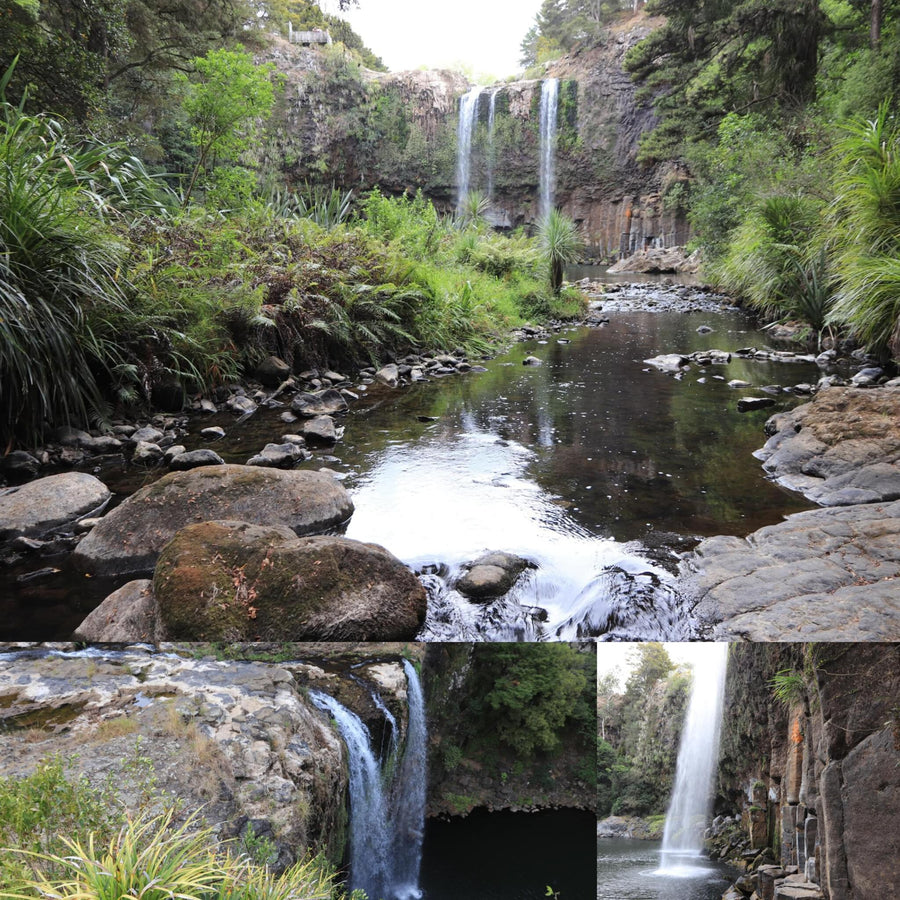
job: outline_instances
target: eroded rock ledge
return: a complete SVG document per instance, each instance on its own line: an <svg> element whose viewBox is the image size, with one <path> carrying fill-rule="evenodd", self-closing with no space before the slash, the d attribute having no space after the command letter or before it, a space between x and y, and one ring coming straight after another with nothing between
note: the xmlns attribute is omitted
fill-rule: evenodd
<svg viewBox="0 0 900 900"><path fill-rule="evenodd" d="M686 560L685 591L696 603L695 613L710 626L714 638L722 640L851 640L884 641L900 638L900 387L886 386L877 388L829 388L821 391L812 402L773 417L766 426L771 437L759 455L773 478L824 507L789 516L784 522L758 530L747 538L717 537L704 540Z"/></svg>

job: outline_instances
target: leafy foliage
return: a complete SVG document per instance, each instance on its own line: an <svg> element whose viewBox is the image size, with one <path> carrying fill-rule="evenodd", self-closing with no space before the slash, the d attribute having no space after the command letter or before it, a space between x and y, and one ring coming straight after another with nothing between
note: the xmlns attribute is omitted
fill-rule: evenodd
<svg viewBox="0 0 900 900"><path fill-rule="evenodd" d="M193 60L197 79L189 81L186 75L181 77L186 93L182 104L191 126L191 140L198 152L198 158L190 179L183 202L187 206L201 170L207 170L212 160L221 162L234 161L253 142L260 121L269 117L274 103L274 89L271 78L274 65L256 65L251 55L242 51L215 50Z"/></svg>

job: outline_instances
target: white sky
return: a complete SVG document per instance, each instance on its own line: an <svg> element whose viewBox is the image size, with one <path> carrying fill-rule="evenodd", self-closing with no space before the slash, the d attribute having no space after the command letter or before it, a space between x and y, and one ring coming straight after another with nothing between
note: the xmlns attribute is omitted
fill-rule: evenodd
<svg viewBox="0 0 900 900"><path fill-rule="evenodd" d="M393 71L420 68L458 68L471 76L492 76L487 80L500 79L519 72L520 46L540 7L542 0L453 0L449 3L430 0L360 0L360 6L344 15L364 42ZM337 12L337 0L322 0L321 6L331 12Z"/></svg>
<svg viewBox="0 0 900 900"><path fill-rule="evenodd" d="M601 677L608 672L613 671L619 674L619 686L623 689L632 668L628 658L636 653L637 643L629 642L597 642L598 672ZM676 664L692 662L692 658L698 644L691 642L667 642L663 645L669 656Z"/></svg>

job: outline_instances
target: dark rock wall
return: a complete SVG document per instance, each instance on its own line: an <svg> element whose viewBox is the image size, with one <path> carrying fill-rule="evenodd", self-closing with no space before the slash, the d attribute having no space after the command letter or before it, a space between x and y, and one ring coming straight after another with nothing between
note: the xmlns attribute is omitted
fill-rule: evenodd
<svg viewBox="0 0 900 900"><path fill-rule="evenodd" d="M735 644L732 649L726 693L726 711L719 776L718 812L742 812L747 829L765 803L768 842L783 865L795 865L820 884L829 900L856 900L900 896L900 650L897 644ZM779 672L786 695L783 701L773 698L772 682Z"/></svg>

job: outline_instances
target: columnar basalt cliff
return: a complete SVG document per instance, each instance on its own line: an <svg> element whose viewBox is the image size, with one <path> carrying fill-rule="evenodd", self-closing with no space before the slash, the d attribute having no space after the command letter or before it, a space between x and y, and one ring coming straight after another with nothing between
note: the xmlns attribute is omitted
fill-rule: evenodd
<svg viewBox="0 0 900 900"><path fill-rule="evenodd" d="M719 813L713 831L727 832L724 816L736 813L741 817L742 840L731 839L732 848L743 847L742 859L755 872L743 887L756 890L759 898L825 897L829 900L859 900L900 895L900 755L900 647L894 644L821 644L732 644L719 775Z"/></svg>
<svg viewBox="0 0 900 900"><path fill-rule="evenodd" d="M596 46L581 49L547 66L541 77L486 86L479 95L470 151L469 188L490 196L489 220L498 227L534 226L539 216L540 143L539 112L542 83L547 78L559 78L556 155L555 204L579 224L592 253L608 259L650 246L679 246L687 242L688 228L683 213L663 202L666 190L686 177L686 173L667 167L643 167L636 161L640 135L654 123L651 108L637 100L635 86L622 64L627 50L650 32L655 20L641 16L612 28ZM378 74L363 70L337 47L311 51L276 41L265 55L285 76L286 89L269 143L260 151L295 183L319 182L361 191L376 187L392 195L420 190L445 212L454 210L457 198L457 131L460 98L471 87L459 73L424 71Z"/></svg>

